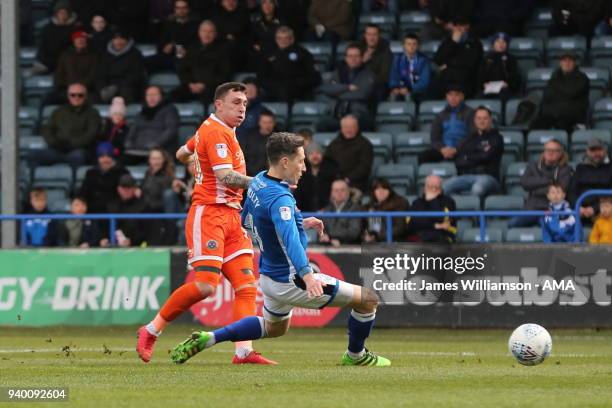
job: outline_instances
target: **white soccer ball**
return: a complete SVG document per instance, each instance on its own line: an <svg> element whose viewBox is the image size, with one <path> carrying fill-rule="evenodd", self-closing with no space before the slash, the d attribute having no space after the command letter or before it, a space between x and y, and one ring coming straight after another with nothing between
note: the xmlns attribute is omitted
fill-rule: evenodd
<svg viewBox="0 0 612 408"><path fill-rule="evenodd" d="M528 366L538 365L546 359L552 350L552 340L550 335L546 329L538 324L528 323L520 326L512 333L509 339L508 346L510 352L520 364Z"/></svg>

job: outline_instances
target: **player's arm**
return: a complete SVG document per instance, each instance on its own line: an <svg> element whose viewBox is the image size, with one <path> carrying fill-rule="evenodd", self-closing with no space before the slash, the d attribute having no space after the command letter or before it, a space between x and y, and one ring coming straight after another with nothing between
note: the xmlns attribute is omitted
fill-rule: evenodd
<svg viewBox="0 0 612 408"><path fill-rule="evenodd" d="M246 176L230 168L222 168L220 169L214 170L215 175L218 181L227 187L236 188L247 189L253 177Z"/></svg>
<svg viewBox="0 0 612 408"><path fill-rule="evenodd" d="M270 209L270 215L277 234L281 240L290 261L297 273L305 281L307 293L311 297L317 297L323 294L322 282L314 278L314 274L310 265L304 248L302 247L298 230L295 219L295 210L292 200L287 196L282 196L274 202Z"/></svg>
<svg viewBox="0 0 612 408"><path fill-rule="evenodd" d="M182 146L177 150L176 155L177 160L184 164L189 164L193 159L193 155L195 151L195 138L193 137L188 140L186 144Z"/></svg>

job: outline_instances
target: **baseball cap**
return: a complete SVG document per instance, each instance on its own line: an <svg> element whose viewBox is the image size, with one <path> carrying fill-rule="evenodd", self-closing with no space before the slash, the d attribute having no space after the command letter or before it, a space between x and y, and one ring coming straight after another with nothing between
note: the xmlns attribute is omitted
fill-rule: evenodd
<svg viewBox="0 0 612 408"><path fill-rule="evenodd" d="M603 141L595 137L593 138L591 138L587 143L587 148L590 149L601 149L605 148Z"/></svg>
<svg viewBox="0 0 612 408"><path fill-rule="evenodd" d="M136 187L137 185L136 180L129 174L125 174L120 177L118 184L121 187Z"/></svg>

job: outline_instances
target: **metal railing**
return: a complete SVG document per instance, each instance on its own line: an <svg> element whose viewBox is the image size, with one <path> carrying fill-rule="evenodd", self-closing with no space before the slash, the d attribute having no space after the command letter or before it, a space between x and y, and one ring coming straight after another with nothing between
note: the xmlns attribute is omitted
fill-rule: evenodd
<svg viewBox="0 0 612 408"><path fill-rule="evenodd" d="M472 218L479 218L480 242L486 242L486 218L519 217L541 217L545 215L574 215L576 220L574 242L582 242L582 226L580 216L580 206L587 197L596 196L612 196L612 190L591 190L584 193L577 199L574 210L560 212L519 210L493 211L441 211L421 212L409 211L387 212L370 212L366 211L341 213L333 212L304 212L303 217L315 216L319 218L371 218L376 217L385 218L386 224L386 242L393 242L392 224L393 218L402 217L427 218L431 217ZM25 221L35 219L66 220L70 219L93 220L109 220L109 240L111 245L116 245L115 233L118 220L178 220L186 218L186 213L148 213L146 214L87 214L83 215L61 214L32 214L0 215L0 221ZM24 224L22 223L21 229L22 239L24 232Z"/></svg>

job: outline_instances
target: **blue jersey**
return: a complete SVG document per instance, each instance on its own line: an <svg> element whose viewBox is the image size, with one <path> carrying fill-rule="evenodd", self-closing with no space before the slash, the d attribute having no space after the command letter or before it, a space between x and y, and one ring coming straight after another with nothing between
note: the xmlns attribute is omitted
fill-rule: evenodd
<svg viewBox="0 0 612 408"><path fill-rule="evenodd" d="M312 271L306 253L307 239L303 226L303 219L300 211L296 209L296 202L285 181L269 176L265 170L254 177L249 187L242 215L244 227L251 231L254 242L260 249L259 268L260 273L280 282L289 282L290 276L296 273L302 276Z"/></svg>

